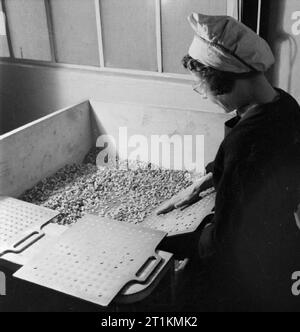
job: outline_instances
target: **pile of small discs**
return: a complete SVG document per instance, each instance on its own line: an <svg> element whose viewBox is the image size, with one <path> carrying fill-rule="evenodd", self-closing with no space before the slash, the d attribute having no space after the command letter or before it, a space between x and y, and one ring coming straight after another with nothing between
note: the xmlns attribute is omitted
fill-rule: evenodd
<svg viewBox="0 0 300 332"><path fill-rule="evenodd" d="M54 221L60 224L72 224L87 213L91 213L121 221L135 223L140 223L162 203L190 185L192 182L192 175L186 171L177 171L158 168L150 164L144 164L140 162L132 163L124 162L115 168L109 167L98 167L92 163L69 165L60 170L52 176L43 180L34 187L23 194L20 198L25 201L52 209L60 212L60 216Z"/></svg>

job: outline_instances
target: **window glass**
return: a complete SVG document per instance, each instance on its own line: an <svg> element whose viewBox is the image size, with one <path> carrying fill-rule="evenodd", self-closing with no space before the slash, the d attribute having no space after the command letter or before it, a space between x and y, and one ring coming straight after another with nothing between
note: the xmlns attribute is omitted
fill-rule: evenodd
<svg viewBox="0 0 300 332"><path fill-rule="evenodd" d="M47 24L45 5L43 0L6 0L5 2L8 22L9 22L11 42L15 58L51 61L51 56L50 45Z"/></svg>
<svg viewBox="0 0 300 332"><path fill-rule="evenodd" d="M2 7L0 2L0 57L8 57L10 56L8 44L6 26L6 18L4 12L2 11Z"/></svg>
<svg viewBox="0 0 300 332"><path fill-rule="evenodd" d="M157 57L155 19L155 0L105 0L101 0L101 16L103 31L104 54L105 62L105 67L122 68L150 71L157 71Z"/></svg>
<svg viewBox="0 0 300 332"><path fill-rule="evenodd" d="M99 55L97 31L95 8L95 4L94 0L52 0L50 1L53 24L54 36L57 59L58 62L73 64L84 65L99 66Z"/></svg>
<svg viewBox="0 0 300 332"><path fill-rule="evenodd" d="M161 0L162 8L162 34L163 56L163 68L164 72L175 73L186 73L185 69L181 67L181 60L188 52L189 47L193 39L194 33L187 20L187 17L193 12L197 12L210 15L227 15L227 0Z"/></svg>

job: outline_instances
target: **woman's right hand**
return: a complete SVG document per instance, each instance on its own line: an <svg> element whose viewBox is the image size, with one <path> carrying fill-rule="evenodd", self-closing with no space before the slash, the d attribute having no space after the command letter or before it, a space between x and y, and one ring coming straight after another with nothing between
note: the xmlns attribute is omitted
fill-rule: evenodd
<svg viewBox="0 0 300 332"><path fill-rule="evenodd" d="M205 191L213 187L213 178L211 172L200 179L195 181L192 185L161 205L156 212L157 215L165 214L173 210L178 208L182 208L193 204L199 201L201 198L200 196L201 192Z"/></svg>

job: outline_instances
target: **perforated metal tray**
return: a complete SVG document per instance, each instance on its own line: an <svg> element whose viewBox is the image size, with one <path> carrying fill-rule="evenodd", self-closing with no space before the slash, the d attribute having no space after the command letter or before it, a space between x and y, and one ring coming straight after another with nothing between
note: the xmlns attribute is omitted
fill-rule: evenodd
<svg viewBox="0 0 300 332"><path fill-rule="evenodd" d="M44 236L43 227L59 214L59 213L46 208L33 205L13 198L1 196L0 199L0 257L8 252L15 253L21 252L31 244Z"/></svg>
<svg viewBox="0 0 300 332"><path fill-rule="evenodd" d="M126 286L118 296L117 299L118 302L130 302L133 297L132 302L135 302L144 298L151 293L151 292L158 284L164 276L168 271L174 274L174 268L173 254L168 253L163 251L158 251L159 255L162 259L161 263L144 284L134 283ZM173 264L169 264L172 262Z"/></svg>
<svg viewBox="0 0 300 332"><path fill-rule="evenodd" d="M16 273L15 277L86 300L106 307L121 290L125 285L132 281L141 282L146 282L148 278L161 261L155 250L158 245L166 235L166 233L143 227L110 220L91 215L87 215L65 232L52 247L38 255Z"/></svg>
<svg viewBox="0 0 300 332"><path fill-rule="evenodd" d="M13 270L15 270L21 266L23 266L29 262L38 254L46 249L54 243L62 233L64 233L69 227L55 224L47 224L43 229L45 236L37 241L33 244L20 253L8 253L3 255L0 259L10 263L14 264Z"/></svg>
<svg viewBox="0 0 300 332"><path fill-rule="evenodd" d="M174 236L195 232L204 219L211 213L215 205L216 192L211 192L206 195L198 202L190 206L183 210L179 209L176 209L164 215L159 215L159 216L154 213L150 216L146 218L142 225L153 229L162 231L167 232L169 237Z"/></svg>

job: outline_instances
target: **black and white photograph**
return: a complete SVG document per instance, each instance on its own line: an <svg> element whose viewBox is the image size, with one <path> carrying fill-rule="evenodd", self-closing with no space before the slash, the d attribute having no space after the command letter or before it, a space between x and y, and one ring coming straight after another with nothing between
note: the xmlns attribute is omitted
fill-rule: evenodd
<svg viewBox="0 0 300 332"><path fill-rule="evenodd" d="M94 313L98 328L119 327L129 330L141 327L200 327L206 313L266 312L300 312L300 0L0 0L0 312Z"/></svg>

